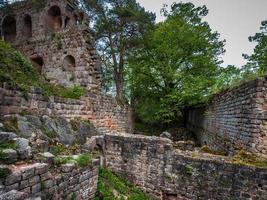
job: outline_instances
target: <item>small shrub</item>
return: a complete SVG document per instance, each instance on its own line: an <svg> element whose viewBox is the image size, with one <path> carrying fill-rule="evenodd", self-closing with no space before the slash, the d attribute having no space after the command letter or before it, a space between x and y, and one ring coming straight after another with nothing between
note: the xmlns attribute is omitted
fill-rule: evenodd
<svg viewBox="0 0 267 200"><path fill-rule="evenodd" d="M6 155L3 151L3 150L0 149L0 161L7 161L7 159L8 159Z"/></svg>
<svg viewBox="0 0 267 200"><path fill-rule="evenodd" d="M190 175L191 177L193 175L194 169L191 165L189 165L189 164L185 166L186 174Z"/></svg>
<svg viewBox="0 0 267 200"><path fill-rule="evenodd" d="M0 146L0 150L3 149L14 149L14 150L17 148L17 144L13 141L8 141L10 142L1 143Z"/></svg>
<svg viewBox="0 0 267 200"><path fill-rule="evenodd" d="M70 121L71 126L74 131L78 131L80 127L81 119L79 118L75 118L71 120Z"/></svg>
<svg viewBox="0 0 267 200"><path fill-rule="evenodd" d="M3 179L7 177L11 172L12 171L7 168L0 168L0 178L4 178Z"/></svg>
<svg viewBox="0 0 267 200"><path fill-rule="evenodd" d="M76 160L78 164L80 167L84 167L88 166L92 158L92 156L88 154L82 154L81 156L80 154Z"/></svg>
<svg viewBox="0 0 267 200"><path fill-rule="evenodd" d="M56 165L60 165L69 163L73 163L74 161L74 159L70 156L58 156L60 157L55 157L55 163Z"/></svg>
<svg viewBox="0 0 267 200"><path fill-rule="evenodd" d="M72 194L71 192L71 196L70 199L73 200L77 199L77 195L74 191Z"/></svg>
<svg viewBox="0 0 267 200"><path fill-rule="evenodd" d="M54 131L47 128L43 128L42 130L43 134L44 134L50 138L53 139L57 137L57 133Z"/></svg>

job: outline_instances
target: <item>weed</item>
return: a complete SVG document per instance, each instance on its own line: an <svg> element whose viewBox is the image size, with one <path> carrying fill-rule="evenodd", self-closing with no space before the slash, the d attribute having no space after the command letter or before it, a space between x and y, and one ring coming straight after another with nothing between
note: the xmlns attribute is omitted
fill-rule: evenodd
<svg viewBox="0 0 267 200"><path fill-rule="evenodd" d="M50 138L52 139L57 137L57 133L56 132L45 127L45 128L42 129L43 134L44 134Z"/></svg>
<svg viewBox="0 0 267 200"><path fill-rule="evenodd" d="M6 168L0 168L0 178L4 178L3 179L7 177L11 172L10 169Z"/></svg>
<svg viewBox="0 0 267 200"><path fill-rule="evenodd" d="M193 175L194 169L191 165L187 164L185 167L186 174L190 175L191 177Z"/></svg>
<svg viewBox="0 0 267 200"><path fill-rule="evenodd" d="M88 166L92 158L92 156L88 154L82 154L81 156L80 154L76 160L78 164L80 167L84 167Z"/></svg>

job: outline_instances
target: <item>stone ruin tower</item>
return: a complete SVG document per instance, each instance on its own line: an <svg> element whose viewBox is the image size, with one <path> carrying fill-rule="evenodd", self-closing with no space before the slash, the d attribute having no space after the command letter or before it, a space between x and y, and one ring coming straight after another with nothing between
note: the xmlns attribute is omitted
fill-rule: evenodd
<svg viewBox="0 0 267 200"><path fill-rule="evenodd" d="M1 24L1 38L23 52L32 62L36 66L38 70L45 78L49 82L67 87L71 87L75 85L86 87L87 89L100 88L101 82L101 66L95 48L94 40L89 30L88 17L84 12L80 10L75 0L49 0L45 1L41 1L37 4L27 3L27 1L19 2L12 5L12 11L7 15L0 14Z"/></svg>

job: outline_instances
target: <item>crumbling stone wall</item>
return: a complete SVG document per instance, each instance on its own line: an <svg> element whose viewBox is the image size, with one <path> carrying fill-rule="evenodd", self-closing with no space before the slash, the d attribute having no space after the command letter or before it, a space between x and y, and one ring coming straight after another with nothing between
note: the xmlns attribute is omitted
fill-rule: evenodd
<svg viewBox="0 0 267 200"><path fill-rule="evenodd" d="M266 157L267 155L267 127L266 129L267 121L267 94L266 90L267 86L267 77L245 83L232 89L227 90L214 96L212 100L206 107L196 108L191 108L188 113L188 118L187 127L196 133L198 139L202 145L206 144L210 147L219 150L223 150L232 153L237 149L245 149Z"/></svg>
<svg viewBox="0 0 267 200"><path fill-rule="evenodd" d="M185 200L200 199L263 199L267 196L267 169L237 165L227 161L226 157L209 156L205 154L196 155L192 152L184 152L174 149L170 140L161 138L130 135L117 136L113 135L105 135L103 148L106 166L113 171L121 175L127 176L136 186L162 200L174 200L181 199Z"/></svg>
<svg viewBox="0 0 267 200"><path fill-rule="evenodd" d="M62 0L48 0L46 1L35 1L35 4L24 2L15 3L12 7L11 13L5 14L0 14L1 35L3 39L22 51L26 56L30 58L39 71L45 78L49 82L69 87L78 85L89 88L100 88L101 82L101 65L95 47L94 40L89 30L89 20L87 15L79 9L76 1Z"/></svg>
<svg viewBox="0 0 267 200"><path fill-rule="evenodd" d="M0 178L0 199L11 199L24 200L28 198L35 197L40 197L43 199L53 199L57 200L64 199L79 199L86 200L91 199L95 196L97 188L99 160L96 159L92 161L91 167L82 168L78 168L71 164L65 164L58 168L54 168L45 163L41 163L7 166L1 165L0 168L2 170L8 167L12 173L5 178Z"/></svg>
<svg viewBox="0 0 267 200"><path fill-rule="evenodd" d="M59 116L64 117L68 119L80 118L86 120L90 120L94 125L100 132L131 132L131 123L132 125L131 111L130 107L126 105L119 105L116 100L112 97L98 92L89 92L79 100L73 99L67 99L56 97L45 97L37 88L28 94L27 98L25 98L25 95L19 91L0 88L0 116L12 114L35 114L38 116L46 115L51 116Z"/></svg>

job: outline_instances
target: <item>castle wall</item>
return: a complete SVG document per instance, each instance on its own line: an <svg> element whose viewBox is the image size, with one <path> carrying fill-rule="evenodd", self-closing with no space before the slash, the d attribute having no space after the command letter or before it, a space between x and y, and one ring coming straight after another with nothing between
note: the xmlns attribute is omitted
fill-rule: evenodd
<svg viewBox="0 0 267 200"><path fill-rule="evenodd" d="M213 149L229 151L232 154L235 150L242 149L248 150L263 156L267 156L267 89L267 77L251 81L234 88L215 95L210 103L206 107L194 108L189 109L187 127L191 130L195 132L199 140L202 145L206 144Z"/></svg>
<svg viewBox="0 0 267 200"><path fill-rule="evenodd" d="M183 152L173 148L171 141L162 138L130 135L119 136L111 135L105 135L104 153L106 165L109 169L119 174L127 177L137 186L143 190L153 195L158 199L167 200L174 200L181 199L185 200L204 199L212 199L216 200L227 199L264 199L267 195L267 170L254 167L244 166L233 164L224 157L220 157L204 154L194 155L197 153L191 152Z"/></svg>
<svg viewBox="0 0 267 200"><path fill-rule="evenodd" d="M129 106L125 105L118 105L117 101L113 97L97 92L89 92L79 100L73 99L68 99L56 97L51 97L49 98L42 95L40 91L36 90L28 94L27 98L19 91L0 88L0 116L11 114L28 114L45 115L52 116L57 115L68 119L81 118L86 120L90 120L99 131L106 132L131 132L132 119L131 116L131 110Z"/></svg>
<svg viewBox="0 0 267 200"><path fill-rule="evenodd" d="M60 167L54 168L45 163L25 164L14 166L8 166L11 170L11 174L6 177L5 179L1 179L2 182L0 190L0 199L12 199L23 200L32 197L40 197L43 199L53 199L57 200L70 199L79 199L84 200L93 199L96 194L98 179L98 174L99 160L93 160L90 166L83 168L75 167L74 165L66 164ZM4 166L1 166L1 169L4 169Z"/></svg>
<svg viewBox="0 0 267 200"><path fill-rule="evenodd" d="M89 30L89 20L87 15L80 10L74 1L62 0L50 0L41 2L36 5L21 3L12 4L12 14L4 15L0 13L1 25L1 34L3 39L23 52L34 64L47 81L64 86L69 87L76 85L82 86L89 89L94 88L100 88L101 84L102 74L100 61L95 48L95 42ZM12 18L15 22L15 29L12 25ZM68 57L72 58L73 62L69 63Z"/></svg>

